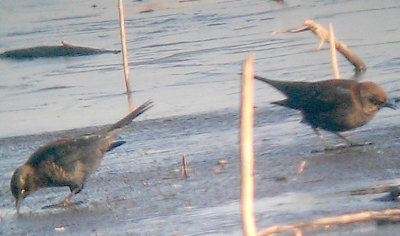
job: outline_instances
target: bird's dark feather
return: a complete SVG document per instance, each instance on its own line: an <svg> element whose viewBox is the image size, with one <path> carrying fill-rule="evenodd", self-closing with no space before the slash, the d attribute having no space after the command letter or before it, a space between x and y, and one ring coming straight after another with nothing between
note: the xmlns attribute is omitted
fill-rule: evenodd
<svg viewBox="0 0 400 236"><path fill-rule="evenodd" d="M43 161L49 161L54 162L58 164L63 165L74 162L80 158L85 158L84 156L76 155L78 152L82 152L82 147L87 147L99 141L103 137L96 135L85 135L85 136L70 138L65 138L49 143L35 151L31 156L26 163L34 167L40 166Z"/></svg>
<svg viewBox="0 0 400 236"><path fill-rule="evenodd" d="M263 81L271 85L286 95L289 98L271 103L295 109L308 111L310 113L322 113L331 111L337 106L351 100L351 90L348 88L356 81L344 80L329 80L317 82L292 82L272 80L257 76L254 77L257 79ZM325 91L329 91L329 93L323 92ZM331 89L326 89L327 86Z"/></svg>

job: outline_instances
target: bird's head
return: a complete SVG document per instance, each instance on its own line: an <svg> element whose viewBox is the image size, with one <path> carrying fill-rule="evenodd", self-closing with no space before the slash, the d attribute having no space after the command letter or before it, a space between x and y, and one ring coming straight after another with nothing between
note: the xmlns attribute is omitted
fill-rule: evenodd
<svg viewBox="0 0 400 236"><path fill-rule="evenodd" d="M13 174L11 178L10 187L12 194L16 200L16 207L17 213L19 213L19 209L22 202L24 198L33 192L37 190L37 186L34 182L34 170L31 166L27 165L23 165L16 169Z"/></svg>
<svg viewBox="0 0 400 236"><path fill-rule="evenodd" d="M394 109L396 109L396 105L388 101L386 94L382 88L376 84L372 82L361 82L363 83L359 83L359 97L362 107L364 111L365 112L369 114L373 114L383 107L388 107Z"/></svg>

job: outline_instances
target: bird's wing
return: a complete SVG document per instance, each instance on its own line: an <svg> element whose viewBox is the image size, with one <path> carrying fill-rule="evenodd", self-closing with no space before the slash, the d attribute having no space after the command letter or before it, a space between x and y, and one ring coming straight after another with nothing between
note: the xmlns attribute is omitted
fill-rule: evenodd
<svg viewBox="0 0 400 236"><path fill-rule="evenodd" d="M347 82L339 81L327 80L329 81L310 83L300 82L296 82L286 89L285 93L288 97L288 99L284 100L286 105L291 108L298 109L306 110L310 112L327 112L334 109L339 105L348 103L351 98L351 92L348 84L347 86ZM278 101L277 104L281 105Z"/></svg>
<svg viewBox="0 0 400 236"><path fill-rule="evenodd" d="M44 162L50 162L55 163L62 166L71 163L75 162L80 159L84 157L84 155L80 155L82 151L87 151L91 146L96 144L105 137L97 135L84 135L82 136L65 138L54 141L43 146L33 153L31 157L28 159L27 164L30 164L32 166L40 166Z"/></svg>
<svg viewBox="0 0 400 236"><path fill-rule="evenodd" d="M102 158L104 152L111 150L112 148L122 144L121 142L112 144L112 140L122 128L128 124L135 118L144 112L152 106L152 102L148 101L133 111L121 120L110 127L102 130L94 134L75 137L63 138L47 144L41 147L31 155L26 164L36 167L40 166L44 162L54 163L64 168L74 168L74 164L80 161L84 163L89 163L99 158Z"/></svg>
<svg viewBox="0 0 400 236"><path fill-rule="evenodd" d="M94 163L99 163L99 161L108 147L104 147L111 142L107 138L97 135L84 135L82 136L60 139L50 143L40 148L35 152L31 156L26 163L39 171L44 179L41 181L47 181L47 184L53 186L68 186L76 187L75 185L80 186L89 173L98 166ZM104 148L106 150L100 150L100 148ZM92 165L88 165L87 163L92 163Z"/></svg>
<svg viewBox="0 0 400 236"><path fill-rule="evenodd" d="M335 109L340 105L341 107L346 106L351 106L352 96L351 88L358 82L351 80L335 79L315 82L287 81L283 81L273 80L255 75L254 78L269 84L287 96L288 98L280 101L272 102L275 104L295 109L306 111L309 113L321 113L328 112Z"/></svg>
<svg viewBox="0 0 400 236"><path fill-rule="evenodd" d="M335 108L340 105L343 106L352 104L352 93L351 88L355 81L347 80L340 80L334 79L336 80L328 80L323 82L315 83L316 84L313 88L313 91L309 91L312 95L311 99L315 100L317 105L322 106L319 108L321 112L325 112Z"/></svg>

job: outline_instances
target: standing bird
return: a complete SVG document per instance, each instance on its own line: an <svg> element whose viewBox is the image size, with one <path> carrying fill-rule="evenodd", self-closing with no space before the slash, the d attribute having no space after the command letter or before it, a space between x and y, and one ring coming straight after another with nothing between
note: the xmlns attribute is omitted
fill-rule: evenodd
<svg viewBox="0 0 400 236"><path fill-rule="evenodd" d="M103 129L96 133L87 135L64 138L49 143L41 147L32 154L26 163L16 169L11 178L10 187L12 194L16 200L16 205L17 214L24 198L41 188L68 186L71 192L61 203L65 206L70 205L70 198L82 190L85 180L98 168L103 157L104 153L124 143L125 142L112 142L119 132L135 118L153 106L151 101L147 101L122 119L108 128Z"/></svg>
<svg viewBox="0 0 400 236"><path fill-rule="evenodd" d="M396 108L394 104L389 103L383 89L373 82L358 82L353 80L337 79L314 82L295 82L279 81L268 79L258 76L254 76L255 79L265 82L269 84L283 93L288 97L283 100L272 103L278 105L301 111L303 117L303 121L309 124L325 146L326 150L331 150L318 130L321 129L332 132L344 140L348 145L353 146L365 145L352 142L338 132L347 131L364 125L371 120L376 113L383 107Z"/></svg>

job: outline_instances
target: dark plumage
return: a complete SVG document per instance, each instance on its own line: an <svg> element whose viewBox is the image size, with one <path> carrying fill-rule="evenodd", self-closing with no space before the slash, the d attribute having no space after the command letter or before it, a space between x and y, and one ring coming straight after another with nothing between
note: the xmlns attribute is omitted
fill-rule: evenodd
<svg viewBox="0 0 400 236"><path fill-rule="evenodd" d="M338 132L350 130L364 125L372 119L377 112L383 107L389 107L395 110L395 105L388 102L384 90L376 84L372 82L359 82L352 80L337 79L314 82L292 82L271 80L255 75L255 79L265 82L273 86L288 97L283 100L272 103L278 105L301 111L303 117L303 121L309 124L327 148L329 148L317 129L323 129L334 133L344 140L350 145L359 145L352 142L347 139Z"/></svg>
<svg viewBox="0 0 400 236"><path fill-rule="evenodd" d="M41 147L30 156L26 163L16 169L11 178L10 187L12 194L16 200L16 208L18 213L23 199L40 188L50 187L69 186L71 193L63 200L63 205L68 205L71 197L81 191L85 181L99 166L104 153L123 144L123 141L113 142L113 140L123 127L129 124L135 118L147 110L152 107L152 102L148 101L133 111L125 117L110 127L93 134L60 139L49 143Z"/></svg>

